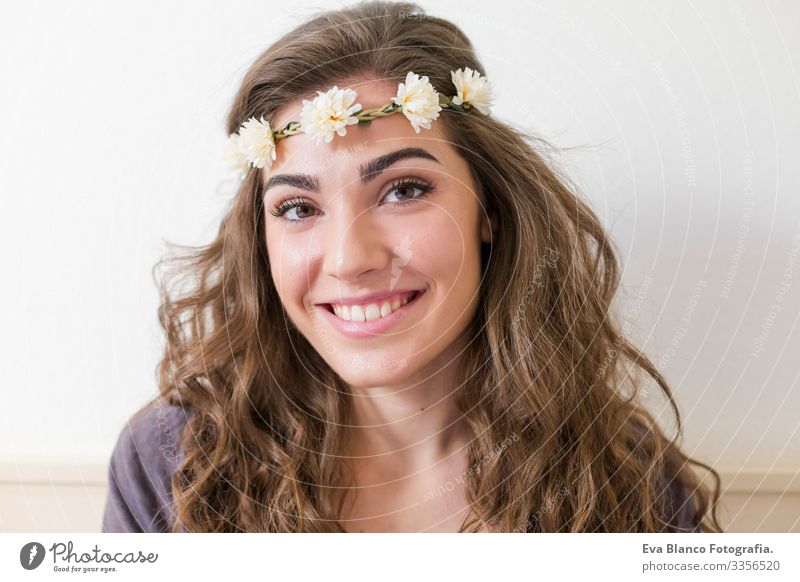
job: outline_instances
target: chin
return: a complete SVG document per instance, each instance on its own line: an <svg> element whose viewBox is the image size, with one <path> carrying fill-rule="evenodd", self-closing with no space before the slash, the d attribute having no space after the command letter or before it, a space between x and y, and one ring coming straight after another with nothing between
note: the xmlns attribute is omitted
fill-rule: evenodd
<svg viewBox="0 0 800 582"><path fill-rule="evenodd" d="M405 357L395 357L383 358L358 354L346 359L337 357L335 362L328 362L336 373L349 385L355 387L367 387L398 383L411 373L409 358Z"/></svg>

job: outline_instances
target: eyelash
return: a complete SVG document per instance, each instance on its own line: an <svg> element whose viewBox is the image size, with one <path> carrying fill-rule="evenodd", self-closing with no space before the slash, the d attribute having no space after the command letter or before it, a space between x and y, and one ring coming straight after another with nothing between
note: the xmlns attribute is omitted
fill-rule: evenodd
<svg viewBox="0 0 800 582"><path fill-rule="evenodd" d="M406 178L395 181L391 186L390 193L395 190L410 187L423 191L419 196L392 203L393 206L398 206L402 207L416 202L423 198L434 189L434 185L416 178ZM295 220L286 218L284 215L289 211L294 208L306 206L311 206L308 201L300 197L294 197L283 202L273 209L269 210L269 213L288 223L295 224L300 223L306 220L305 218Z"/></svg>

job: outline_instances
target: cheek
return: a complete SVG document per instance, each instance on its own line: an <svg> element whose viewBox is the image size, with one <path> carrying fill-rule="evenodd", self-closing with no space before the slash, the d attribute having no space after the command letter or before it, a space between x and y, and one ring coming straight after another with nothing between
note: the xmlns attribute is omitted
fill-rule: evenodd
<svg viewBox="0 0 800 582"><path fill-rule="evenodd" d="M300 302L308 286L308 256L309 250L303 245L280 238L273 239L267 236L267 252L269 260L271 275L278 294L287 311L291 313Z"/></svg>
<svg viewBox="0 0 800 582"><path fill-rule="evenodd" d="M409 263L415 270L431 278L439 288L436 293L447 294L448 299L465 294L471 294L476 272L480 271L480 246L476 238L478 234L469 213L455 214L450 207L440 209L409 225L410 236L415 238Z"/></svg>

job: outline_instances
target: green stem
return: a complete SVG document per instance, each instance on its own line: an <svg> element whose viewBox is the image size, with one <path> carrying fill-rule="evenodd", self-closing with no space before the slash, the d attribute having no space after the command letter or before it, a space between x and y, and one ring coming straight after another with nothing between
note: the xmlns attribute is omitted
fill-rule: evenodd
<svg viewBox="0 0 800 582"><path fill-rule="evenodd" d="M359 112L355 115L360 125L369 125L370 122L375 119L392 115L402 110L402 106L392 102L381 107L363 110ZM295 121L289 121L280 131L273 131L273 137L276 142L286 137L302 133L302 129L299 122ZM471 106L467 103L457 105L452 102L452 98L439 93L439 105L444 109L451 109L464 112Z"/></svg>

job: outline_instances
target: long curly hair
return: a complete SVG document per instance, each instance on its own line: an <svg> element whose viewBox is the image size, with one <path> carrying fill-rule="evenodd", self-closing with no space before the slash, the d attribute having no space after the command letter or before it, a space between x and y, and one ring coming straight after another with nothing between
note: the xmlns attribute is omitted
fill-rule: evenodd
<svg viewBox="0 0 800 582"><path fill-rule="evenodd" d="M700 531L722 531L716 516L720 484L714 469L683 454L675 441L681 436L681 416L665 379L647 357L629 342L610 308L621 280L616 252L597 217L550 156L547 144L490 116L445 110L437 121L471 168L480 201L498 220L492 243L482 246L480 304L468 330L470 336L456 402L474 434L467 451L470 469L464 485L471 511L460 531L553 532L674 532L668 488L678 485L690 498L694 521ZM172 531L343 532L336 492L343 487L342 430L351 417L342 380L289 321L270 276L258 172L251 168L238 188L213 242L162 258L155 268L168 267L160 283L162 298L159 314L167 345L158 367L159 397L192 410L181 441L185 458L171 480L176 519ZM455 95L449 71L465 67L487 74L464 33L450 21L430 16L412 3L369 2L314 16L271 45L247 70L226 120L229 134L251 116L271 120L280 107L355 75L401 82L409 70L428 77L438 92ZM670 403L679 431L669 440L637 397L644 383L657 386ZM716 482L712 495L690 465L709 471Z"/></svg>

